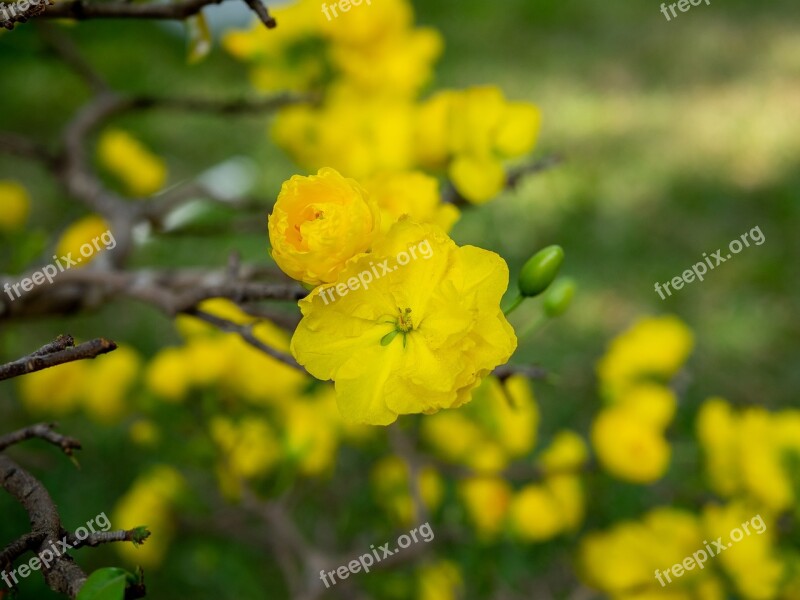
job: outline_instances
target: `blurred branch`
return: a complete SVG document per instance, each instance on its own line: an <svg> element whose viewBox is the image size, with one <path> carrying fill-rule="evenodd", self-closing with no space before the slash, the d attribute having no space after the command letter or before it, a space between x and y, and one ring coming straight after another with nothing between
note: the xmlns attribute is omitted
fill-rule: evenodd
<svg viewBox="0 0 800 600"><path fill-rule="evenodd" d="M94 93L99 93L110 90L108 84L91 66L83 57L71 38L59 29L46 22L38 21L36 25L39 33L44 42L81 78Z"/></svg>
<svg viewBox="0 0 800 600"><path fill-rule="evenodd" d="M226 0L185 0L164 4L151 2L142 4L122 2L84 2L84 0L69 0L65 2L59 2L45 11L39 18L68 18L77 20L100 19L144 19L167 20L183 20L198 13L207 6L219 4ZM262 6L259 12L252 5L251 7L268 28L274 28L276 24L275 19L269 16L266 7Z"/></svg>
<svg viewBox="0 0 800 600"><path fill-rule="evenodd" d="M24 10L17 10L19 5L10 3L6 3L4 7L7 14L13 9L11 16L1 23L2 27L8 30L12 30L16 23L22 23L27 22L27 20L44 12L48 4L52 4L52 0L38 0L36 3L30 2Z"/></svg>
<svg viewBox="0 0 800 600"><path fill-rule="evenodd" d="M549 373L546 369L533 365L521 365L507 364L495 368L492 374L502 382L504 382L513 375L521 375L529 379L546 379Z"/></svg>
<svg viewBox="0 0 800 600"><path fill-rule="evenodd" d="M29 355L18 360L4 365L0 365L0 381L46 369L55 366L79 360L90 359L117 349L115 342L102 338L98 338L73 347L74 340L67 336L67 338L61 338Z"/></svg>
<svg viewBox="0 0 800 600"><path fill-rule="evenodd" d="M189 309L183 313L192 316L210 324L222 331L232 333L236 333L246 342L255 348L281 362L306 374L305 368L298 364L292 356L269 346L256 337L252 330L258 323L240 325L226 319L211 314L198 309Z"/></svg>

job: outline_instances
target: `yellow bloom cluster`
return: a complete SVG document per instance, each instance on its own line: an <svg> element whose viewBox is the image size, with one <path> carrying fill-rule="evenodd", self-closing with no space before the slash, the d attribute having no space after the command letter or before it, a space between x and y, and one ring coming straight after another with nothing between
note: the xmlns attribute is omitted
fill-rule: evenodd
<svg viewBox="0 0 800 600"><path fill-rule="evenodd" d="M688 328L674 316L642 319L612 341L607 352L597 365L601 391L608 405L596 417L592 426L591 439L599 461L603 468L616 477L635 483L648 483L659 479L669 466L670 448L664 436L664 431L673 418L677 402L675 395L666 385L682 366L692 348L692 335Z"/></svg>
<svg viewBox="0 0 800 600"><path fill-rule="evenodd" d="M81 408L96 422L107 424L117 422L130 411L128 399L141 371L141 358L132 348L123 346L111 353L97 358L93 361L77 361L30 374L19 379L19 388L25 406L31 413L49 416L63 416Z"/></svg>
<svg viewBox="0 0 800 600"><path fill-rule="evenodd" d="M790 409L771 413L760 407L751 407L740 412L736 411L722 398L711 398L703 404L697 419L697 433L705 456L706 468L712 489L723 498L745 497L778 513L793 509L798 503L797 491L800 460L800 410Z"/></svg>
<svg viewBox="0 0 800 600"><path fill-rule="evenodd" d="M128 193L137 196L148 196L158 191L165 185L167 177L167 169L163 160L148 150L141 142L125 131L114 129L107 129L101 135L98 142L97 153L100 164L123 183Z"/></svg>
<svg viewBox="0 0 800 600"><path fill-rule="evenodd" d="M248 31L233 31L224 36L223 45L233 56L253 64L252 77L255 86L263 91L325 89L320 105L295 105L280 110L272 131L275 141L309 172L328 165L351 177L361 179L384 173L426 168L447 173L460 193L469 201L483 203L500 193L507 177L501 161L531 152L537 140L541 118L537 107L529 103L507 101L495 85L439 93L420 104L417 99L424 85L431 79L433 65L443 48L440 32L429 28L415 28L413 10L409 0L383 0L341 13L335 18L326 18L315 0L304 0L274 10L281 27L269 32L257 21Z"/></svg>
<svg viewBox="0 0 800 600"><path fill-rule="evenodd" d="M0 232L8 232L17 230L22 228L27 221L30 211L30 197L25 187L17 181L9 180L0 180Z"/></svg>
<svg viewBox="0 0 800 600"><path fill-rule="evenodd" d="M312 0L300 0L288 6L277 7L271 11L280 25L276 30L266 30L258 20L248 30L227 32L223 40L223 47L235 57L253 63L252 82L262 91L313 90L332 81L353 88L362 94L383 94L395 96L413 96L431 78L433 62L439 57L443 46L440 34L431 28L413 28L413 11L408 0L381 0L355 10L339 13L336 18L326 17L319 2Z"/></svg>
<svg viewBox="0 0 800 600"><path fill-rule="evenodd" d="M774 545L774 521L755 513L752 507L737 502L726 505L707 505L700 517L679 509L663 507L652 510L640 520L618 523L608 531L591 533L582 540L580 548L581 575L589 585L605 593L613 600L638 600L648 598L668 600L722 600L727 597L724 581L731 579L740 597L750 600L768 600L777 596L785 566L777 557ZM721 548L712 542L719 539Z"/></svg>
<svg viewBox="0 0 800 600"><path fill-rule="evenodd" d="M111 520L117 529L131 529L144 525L152 534L143 545L137 547L131 544L116 544L115 548L129 564L151 569L159 566L163 561L176 528L175 505L184 491L186 484L181 474L170 465L156 465L137 479L126 493L118 502Z"/></svg>
<svg viewBox="0 0 800 600"><path fill-rule="evenodd" d="M178 327L187 340L184 345L162 349L148 365L145 378L147 389L166 403L184 403L193 391L216 389L225 398L242 400L257 412L247 412L239 416L218 414L209 420L209 435L219 453L216 471L221 488L227 497L235 499L241 494L241 482L268 476L280 468L290 468L303 475L317 476L330 472L335 464L338 447L342 440L358 441L366 436L360 427L344 423L340 420L332 385L316 385L309 391L310 377L246 344L238 335L221 333L210 326L192 317L183 316L178 319ZM255 337L278 351L289 352L289 335L268 321L254 319L228 300L212 299L199 304L201 310L239 324L252 324ZM131 431L132 435L143 433L145 442L152 438L152 431Z"/></svg>
<svg viewBox="0 0 800 600"><path fill-rule="evenodd" d="M506 175L502 160L522 156L532 151L538 138L541 118L539 108L532 104L523 102L508 102L500 89L494 86L482 86L460 91L447 90L436 94L419 106L417 113L415 147L417 163L427 168L446 168L449 176L458 191L468 200L475 203L483 203L495 197L505 186Z"/></svg>

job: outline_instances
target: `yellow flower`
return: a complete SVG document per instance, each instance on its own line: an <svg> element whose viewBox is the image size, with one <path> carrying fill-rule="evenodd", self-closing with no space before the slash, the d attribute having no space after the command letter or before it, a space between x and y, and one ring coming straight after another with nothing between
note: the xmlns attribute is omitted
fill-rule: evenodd
<svg viewBox="0 0 800 600"><path fill-rule="evenodd" d="M665 382L675 375L686 360L693 346L693 336L691 330L675 316L662 316L664 317L643 318L613 340L606 353L596 366L603 393L612 398L624 392L626 388L648 378L654 377Z"/></svg>
<svg viewBox="0 0 800 600"><path fill-rule="evenodd" d="M120 180L124 183L129 193L138 196L148 196L158 191L164 186L167 176L167 167L160 158L149 151L142 143L125 131L114 129L107 129L100 137L98 144L98 154L101 164Z"/></svg>
<svg viewBox="0 0 800 600"><path fill-rule="evenodd" d="M138 377L141 366L141 359L135 351L128 347L119 347L117 350L90 363L90 372L82 397L84 408L89 415L96 421L103 423L114 423L124 416L127 410L126 401L130 391Z"/></svg>
<svg viewBox="0 0 800 600"><path fill-rule="evenodd" d="M501 162L493 158L488 157L476 158L469 156L460 156L451 163L448 173L454 185L461 195L469 201L475 204L482 204L492 199L503 190L506 180L506 172Z"/></svg>
<svg viewBox="0 0 800 600"><path fill-rule="evenodd" d="M556 434L548 447L543 450L539 458L539 464L546 473L565 473L579 471L588 460L588 448L583 438L573 431L565 430Z"/></svg>
<svg viewBox="0 0 800 600"><path fill-rule="evenodd" d="M662 429L666 428L672 420L677 406L677 399L673 391L662 385L647 382L637 384L625 390L619 398L617 405L636 415L644 421L657 428Z"/></svg>
<svg viewBox="0 0 800 600"><path fill-rule="evenodd" d="M601 465L611 474L623 480L638 483L650 483L662 477L669 464L670 448L660 431L651 425L625 409L615 408L601 411L592 425L591 439Z"/></svg>
<svg viewBox="0 0 800 600"><path fill-rule="evenodd" d="M502 529L508 511L512 493L509 484L503 479L488 476L486 477L474 477L462 481L459 487L459 491L465 506L466 510L480 537L487 541L493 539Z"/></svg>
<svg viewBox="0 0 800 600"><path fill-rule="evenodd" d="M309 402L304 400L296 399L285 404L283 417L285 433L284 447L286 454L298 463L300 472L309 475L318 475L326 471L330 471L335 463L338 440L336 421L331 419L319 402Z"/></svg>
<svg viewBox="0 0 800 600"><path fill-rule="evenodd" d="M182 349L169 347L161 349L147 367L145 378L148 389L162 398L171 402L179 402L183 400L190 386L191 366L188 362L186 353Z"/></svg>
<svg viewBox="0 0 800 600"><path fill-rule="evenodd" d="M544 484L545 489L551 494L559 508L564 530L573 531L578 528L584 518L586 502L581 480L577 476L566 474L559 474L546 477Z"/></svg>
<svg viewBox="0 0 800 600"><path fill-rule="evenodd" d="M160 441L161 437L160 431L153 421L145 419L140 419L131 424L129 431L130 439L136 444L145 447L150 447L154 446Z"/></svg>
<svg viewBox="0 0 800 600"><path fill-rule="evenodd" d="M443 411L424 420L421 425L421 436L430 447L443 459L453 463L466 462L485 437L479 426L467 417L463 411Z"/></svg>
<svg viewBox="0 0 800 600"><path fill-rule="evenodd" d="M726 573L734 582L739 593L747 600L769 600L775 597L781 583L784 567L774 546L775 532L775 522L767 515L763 516L743 503L737 502L724 506L708 505L703 512L703 522L707 539L716 539L721 536L724 542L730 540L727 548L719 553L718 559Z"/></svg>
<svg viewBox="0 0 800 600"><path fill-rule="evenodd" d="M508 283L508 265L496 254L473 246L458 247L440 229L403 220L375 244L372 254L360 256L347 264L335 285L318 287L299 304L304 315L292 339L292 354L317 379L335 381L338 402L343 418L359 422L384 425L393 422L399 414L432 413L440 409L456 407L468 402L472 391L491 370L507 361L516 347L516 338L498 305Z"/></svg>
<svg viewBox="0 0 800 600"><path fill-rule="evenodd" d="M442 202L439 192L439 183L435 178L418 171L383 173L365 181L363 186L377 203L381 213L381 229L384 234L405 214L412 220L421 223L431 223L437 225L447 233L459 217L459 210L451 204Z"/></svg>
<svg viewBox="0 0 800 600"><path fill-rule="evenodd" d="M555 536L562 530L564 523L556 498L540 485L527 485L514 495L509 510L509 518L512 529L522 540L535 542L547 540Z"/></svg>
<svg viewBox="0 0 800 600"><path fill-rule="evenodd" d="M314 285L334 281L349 259L368 250L380 228L380 216L376 205L356 181L342 177L335 169L323 168L314 176L303 177L296 175L284 183L269 220L269 232L273 258L281 269L292 278Z"/></svg>
<svg viewBox="0 0 800 600"><path fill-rule="evenodd" d="M65 415L77 408L83 391L88 382L89 370L89 364L85 361L76 361L26 375L19 379L19 387L23 401L27 409L34 414Z"/></svg>
<svg viewBox="0 0 800 600"><path fill-rule="evenodd" d="M364 3L357 7L353 6L347 11L338 11L338 16L330 19L320 19L325 35L335 43L366 47L379 43L383 39L407 30L411 26L414 17L411 5L407 0L372 0L371 4ZM318 6L317 12L321 12Z"/></svg>
<svg viewBox="0 0 800 600"><path fill-rule="evenodd" d="M129 564L138 565L152 570L161 564L165 555L176 528L173 512L175 503L185 488L185 480L173 467L158 464L136 480L131 488L118 502L111 520L118 529L130 529L144 525L152 534L143 545L137 547L132 544L115 544L117 550Z"/></svg>
<svg viewBox="0 0 800 600"><path fill-rule="evenodd" d="M620 522L608 531L591 533L582 540L580 548L580 559L582 575L590 585L614 598L625 599L634 598L644 600L648 598L668 600L682 598L689 600L694 597L685 596L679 586L683 583L699 584L699 580L710 576L710 569L686 571L680 580L672 579L672 584L668 584L664 571L704 546L703 539L698 520L694 515L670 508L659 508L650 512L640 521ZM666 587L662 587L655 576L657 569L661 574ZM705 591L709 594L718 587L713 582ZM722 598L717 595L703 595L696 598Z"/></svg>
<svg viewBox="0 0 800 600"><path fill-rule="evenodd" d="M30 198L25 187L13 180L0 180L0 231L13 231L21 228L26 222L30 212Z"/></svg>
<svg viewBox="0 0 800 600"><path fill-rule="evenodd" d="M450 561L440 561L423 567L418 571L417 584L418 589L417 600L456 600L463 597L463 578L456 564Z"/></svg>
<svg viewBox="0 0 800 600"><path fill-rule="evenodd" d="M59 262L61 257L70 258L78 264L64 265L64 267L75 268L85 266L106 249L111 250L116 244L108 224L102 217L95 215L90 215L80 219L69 226L62 235L58 242L56 251Z"/></svg>

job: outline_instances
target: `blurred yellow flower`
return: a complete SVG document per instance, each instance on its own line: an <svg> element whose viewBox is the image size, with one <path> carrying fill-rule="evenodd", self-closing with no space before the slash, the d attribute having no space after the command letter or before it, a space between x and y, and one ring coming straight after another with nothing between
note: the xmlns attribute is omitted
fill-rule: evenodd
<svg viewBox="0 0 800 600"><path fill-rule="evenodd" d="M186 354L181 348L167 347L159 351L147 366L145 378L146 384L149 390L163 399L172 402L181 402L185 397L190 387L191 367Z"/></svg>
<svg viewBox="0 0 800 600"><path fill-rule="evenodd" d="M89 366L90 371L82 398L84 408L91 418L98 422L107 424L117 422L124 416L128 409L126 402L129 394L140 373L141 365L141 360L138 354L128 346L120 346L115 351L94 360Z"/></svg>
<svg viewBox="0 0 800 600"><path fill-rule="evenodd" d="M564 524L560 508L555 497L540 485L527 485L514 495L511 501L509 512L509 518L512 530L522 539L526 541L537 542L547 540L558 534L562 529Z"/></svg>
<svg viewBox="0 0 800 600"><path fill-rule="evenodd" d="M124 184L129 193L136 196L148 196L158 191L165 185L167 177L167 169L162 159L151 152L138 140L125 131L114 129L107 129L100 136L97 150L100 163Z"/></svg>
<svg viewBox="0 0 800 600"><path fill-rule="evenodd" d="M538 463L546 473L564 473L575 472L581 469L588 460L588 451L587 444L581 436L572 431L565 430L557 433L547 447L540 454Z"/></svg>
<svg viewBox="0 0 800 600"><path fill-rule="evenodd" d="M629 387L649 378L656 378L665 382L675 375L685 362L693 347L693 336L691 330L674 315L641 319L611 342L606 353L596 366L602 391L607 397L612 398L622 393Z"/></svg>
<svg viewBox="0 0 800 600"><path fill-rule="evenodd" d="M363 186L381 210L381 229L384 234L405 214L412 220L421 223L431 223L437 225L447 233L459 217L459 210L451 204L442 202L439 191L439 183L435 178L418 171L382 173L363 182Z"/></svg>
<svg viewBox="0 0 800 600"><path fill-rule="evenodd" d="M470 521L475 527L479 537L485 541L491 541L502 531L512 497L512 491L510 485L503 479L493 476L479 476L469 478L462 481L459 486L459 494L463 502Z"/></svg>
<svg viewBox="0 0 800 600"><path fill-rule="evenodd" d="M11 180L0 180L0 231L12 231L17 230L23 227L27 221L31 208L30 197L25 187L17 181Z"/></svg>
<svg viewBox="0 0 800 600"><path fill-rule="evenodd" d="M132 544L115 544L116 551L131 565L137 565L147 569L155 569L162 563L176 529L174 513L174 505L185 488L185 481L178 471L167 465L157 465L138 478L124 496L118 501L111 520L118 529L131 529L144 525L152 533L144 544L137 547Z"/></svg>
<svg viewBox="0 0 800 600"><path fill-rule="evenodd" d="M508 269L502 258L492 252L469 246L458 248L440 229L404 220L395 225L386 236L377 241L371 254L357 257L341 272L336 287L341 289L360 273L370 271L383 259L390 261L413 246L427 242L431 250L427 258L413 260L373 280L368 289L357 288L329 303L321 296L330 286L320 286L300 303L303 317L292 339L292 352L299 363L318 379L335 381L338 403L344 419L383 426L394 421L399 414L428 413L459 406L469 401L472 391L493 368L507 361L516 347L516 338L498 305L508 283Z"/></svg>
<svg viewBox="0 0 800 600"><path fill-rule="evenodd" d="M245 479L251 479L269 472L275 465L281 457L281 448L273 429L267 421L257 417L249 416L241 419L238 423L224 417L214 417L210 424L210 433L212 438L221 450L224 467L230 471L233 476Z"/></svg>
<svg viewBox="0 0 800 600"><path fill-rule="evenodd" d="M154 446L160 441L161 437L160 431L153 421L146 419L139 419L130 425L129 432L130 439L137 445L145 447L150 447Z"/></svg>
<svg viewBox="0 0 800 600"><path fill-rule="evenodd" d="M355 256L368 250L380 229L380 215L376 205L355 180L345 178L332 168L322 168L316 175L305 177L296 175L284 183L269 220L269 232L273 258L281 269L292 278L314 285L335 280L347 261Z"/></svg>
<svg viewBox="0 0 800 600"><path fill-rule="evenodd" d="M68 414L78 407L90 373L89 363L82 361L75 361L26 375L18 380L19 389L26 409L32 413L58 416Z"/></svg>
<svg viewBox="0 0 800 600"><path fill-rule="evenodd" d="M71 224L64 232L58 241L56 250L58 258L68 257L77 263L70 266L70 268L76 268L86 266L100 254L106 246L100 242L109 238L110 227L107 221L97 215L88 215Z"/></svg>
<svg viewBox="0 0 800 600"><path fill-rule="evenodd" d="M601 411L592 425L591 440L601 466L611 474L623 480L638 483L650 483L663 476L669 465L670 447L659 430L626 409L614 408Z"/></svg>
<svg viewBox="0 0 800 600"><path fill-rule="evenodd" d="M463 586L463 579L461 573L456 564L450 561L439 561L435 563L426 565L419 569L417 576L417 600L455 600L462 598Z"/></svg>

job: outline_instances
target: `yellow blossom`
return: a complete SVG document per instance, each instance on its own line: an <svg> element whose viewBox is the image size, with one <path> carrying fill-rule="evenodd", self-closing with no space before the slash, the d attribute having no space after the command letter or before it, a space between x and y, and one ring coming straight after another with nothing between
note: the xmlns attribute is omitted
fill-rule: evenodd
<svg viewBox="0 0 800 600"><path fill-rule="evenodd" d="M30 211L30 198L26 188L17 181L9 180L0 180L0 231L13 231L21 228L27 221Z"/></svg>
<svg viewBox="0 0 800 600"><path fill-rule="evenodd" d="M110 354L98 358L89 365L90 371L82 397L83 405L88 414L95 420L102 423L114 423L124 416L128 408L126 401L131 389L138 378L141 366L141 360L139 356L132 348L122 346Z"/></svg>
<svg viewBox="0 0 800 600"><path fill-rule="evenodd" d="M670 448L660 431L625 409L616 408L602 410L593 423L591 437L593 445L600 463L609 473L623 480L638 483L650 483L662 477L669 465Z"/></svg>
<svg viewBox="0 0 800 600"><path fill-rule="evenodd" d="M438 182L435 178L418 171L383 173L364 181L363 186L376 202L381 212L381 229L384 234L405 214L412 220L421 223L431 223L437 225L447 233L459 217L459 210L450 203L442 203L440 195Z"/></svg>
<svg viewBox="0 0 800 600"><path fill-rule="evenodd" d="M501 531L508 512L512 494L509 484L504 480L497 477L482 476L467 479L461 482L459 491L469 517L481 538L488 541L496 537Z"/></svg>
<svg viewBox="0 0 800 600"><path fill-rule="evenodd" d="M548 447L543 450L539 457L539 464L546 473L565 473L577 471L588 461L588 449L586 443L581 436L572 431L565 430L557 433L553 438Z"/></svg>
<svg viewBox="0 0 800 600"><path fill-rule="evenodd" d="M284 183L269 220L269 232L273 258L281 269L291 277L314 285L334 281L349 259L368 250L380 229L380 215L375 204L357 182L343 177L335 169L323 168L314 176L304 177L296 175Z"/></svg>
<svg viewBox="0 0 800 600"><path fill-rule="evenodd" d="M19 386L23 402L28 410L35 414L43 414L56 416L68 414L78 406L83 392L87 384L90 371L88 362L82 361L76 361L26 375L19 379Z"/></svg>
<svg viewBox="0 0 800 600"><path fill-rule="evenodd" d="M372 487L380 502L393 517L403 524L410 524L416 522L421 515L416 514L413 494L410 481L410 471L407 463L401 458L397 456L388 456L375 463L371 475ZM444 491L441 479L437 471L430 466L426 466L419 470L415 485L419 487L420 497L427 510L435 510L441 503Z"/></svg>
<svg viewBox="0 0 800 600"><path fill-rule="evenodd" d="M498 305L509 281L506 263L496 254L473 246L457 247L440 229L403 220L375 244L372 254L362 255L349 263L334 286L320 286L299 304L304 315L292 339L292 351L297 360L317 379L335 381L338 402L343 418L359 422L384 425L393 422L399 414L430 413L468 403L472 390L493 368L507 361L516 347L516 338ZM356 290L359 273L377 273L382 260L389 261L389 271ZM429 249L412 261L409 251L423 244ZM390 265L402 252L408 259L406 265ZM323 295L330 291L341 294L332 301ZM347 293L345 281L352 285Z"/></svg>
<svg viewBox="0 0 800 600"><path fill-rule="evenodd" d="M185 488L185 480L173 467L158 464L136 480L131 488L118 502L111 520L119 529L130 529L144 525L152 534L143 545L137 546L130 544L116 544L115 548L129 564L151 569L158 567L162 562L175 531L174 505Z"/></svg>
<svg viewBox="0 0 800 600"><path fill-rule="evenodd" d="M418 592L416 596L417 600L457 600L463 597L463 578L456 564L450 561L438 561L438 562L424 566L418 571L417 580Z"/></svg>
<svg viewBox="0 0 800 600"><path fill-rule="evenodd" d="M165 185L167 176L167 169L162 159L152 153L138 140L125 131L114 129L107 129L100 137L98 144L98 154L101 164L120 180L125 186L128 192L137 196L148 196L158 191Z"/></svg>
<svg viewBox="0 0 800 600"><path fill-rule="evenodd" d="M620 394L628 387L648 378L657 378L663 381L667 381L676 374L686 360L693 346L693 336L691 330L675 316L643 318L613 340L604 356L596 366L603 393L611 398Z"/></svg>
<svg viewBox="0 0 800 600"><path fill-rule="evenodd" d="M105 244L106 238L111 242L109 224L102 217L95 215L89 215L71 224L64 232L58 242L56 251L58 258L65 257L70 258L77 263L69 267L76 268L87 265L107 248L111 250L111 244Z"/></svg>
<svg viewBox="0 0 800 600"><path fill-rule="evenodd" d="M535 542L547 540L555 536L562 530L564 523L556 498L540 485L527 485L514 495L510 505L509 514L509 519L513 530L522 540Z"/></svg>

